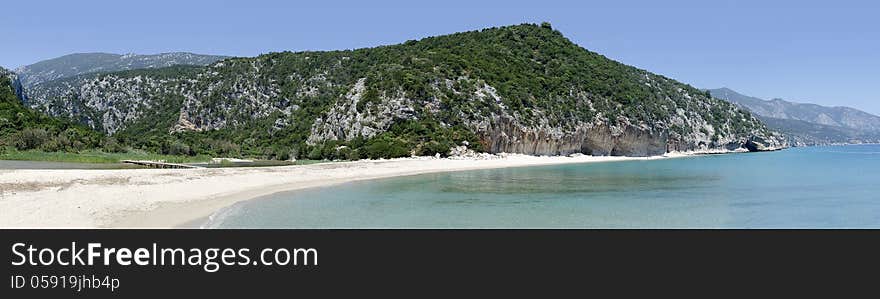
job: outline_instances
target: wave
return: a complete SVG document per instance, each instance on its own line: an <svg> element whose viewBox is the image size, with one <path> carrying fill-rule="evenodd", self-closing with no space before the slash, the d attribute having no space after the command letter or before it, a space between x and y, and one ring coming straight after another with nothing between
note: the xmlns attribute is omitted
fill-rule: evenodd
<svg viewBox="0 0 880 299"><path fill-rule="evenodd" d="M201 229L210 229L221 228L226 220L231 216L240 213L242 208L239 202L228 207L226 207L210 215L206 221L198 227Z"/></svg>

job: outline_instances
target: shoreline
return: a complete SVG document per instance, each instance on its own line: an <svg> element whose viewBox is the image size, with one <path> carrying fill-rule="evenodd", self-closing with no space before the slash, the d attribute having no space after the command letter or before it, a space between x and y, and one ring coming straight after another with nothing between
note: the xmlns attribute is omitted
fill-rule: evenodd
<svg viewBox="0 0 880 299"><path fill-rule="evenodd" d="M590 156L532 156L512 154L492 155L468 158L439 158L422 157L381 160L367 160L287 166L204 169L179 169L47 170L0 170L0 228L193 228L218 211L237 203L281 192L336 185L349 182L442 172L567 164L652 160L720 153L713 152L673 152L650 157Z"/></svg>

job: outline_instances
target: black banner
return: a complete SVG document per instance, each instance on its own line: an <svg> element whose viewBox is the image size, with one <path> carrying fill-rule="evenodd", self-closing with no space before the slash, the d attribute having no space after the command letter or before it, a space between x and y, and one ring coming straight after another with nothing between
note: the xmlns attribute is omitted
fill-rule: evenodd
<svg viewBox="0 0 880 299"><path fill-rule="evenodd" d="M469 290L483 290L493 294L516 293L522 290L567 290L588 292L609 288L620 294L698 285L728 288L734 282L742 287L761 285L778 285L780 281L793 279L804 286L846 276L853 283L874 281L873 275L866 276L855 273L875 273L880 265L880 232L876 231L616 230L1 230L4 289L2 298L80 296L92 298L110 297L253 296L257 294L311 294L329 296L347 294L408 294L414 296L445 294L465 294Z"/></svg>

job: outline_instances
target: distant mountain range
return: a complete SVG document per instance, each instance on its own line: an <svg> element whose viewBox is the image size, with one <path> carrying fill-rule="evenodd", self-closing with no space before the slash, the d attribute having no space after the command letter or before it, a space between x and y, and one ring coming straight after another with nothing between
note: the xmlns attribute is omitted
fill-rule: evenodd
<svg viewBox="0 0 880 299"><path fill-rule="evenodd" d="M203 66L229 57L226 56L205 55L182 52L174 52L148 55L126 54L125 55L105 53L80 53L67 55L52 59L42 61L16 69L15 71L22 85L27 88L52 80L65 78L83 74L99 72L110 72L137 69L159 68L177 65L194 65Z"/></svg>
<svg viewBox="0 0 880 299"><path fill-rule="evenodd" d="M728 101L748 110L757 116L771 128L784 133L788 136L790 143L797 145L815 145L845 143L875 143L880 142L880 117L863 111L848 107L829 107L813 104L789 102L781 99L765 100L744 95L727 88L709 90L713 97Z"/></svg>

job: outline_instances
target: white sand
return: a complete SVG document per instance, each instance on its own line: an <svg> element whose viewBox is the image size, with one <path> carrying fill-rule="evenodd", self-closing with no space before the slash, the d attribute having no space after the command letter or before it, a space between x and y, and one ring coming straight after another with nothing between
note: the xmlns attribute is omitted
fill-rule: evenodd
<svg viewBox="0 0 880 299"><path fill-rule="evenodd" d="M0 170L0 227L53 227L76 228L107 227L175 227L208 216L221 209L237 202L282 191L331 185L352 181L437 172L542 165L653 159L682 156L682 154L670 154L665 156L648 158L579 156L575 157L539 157L520 155L508 155L502 158L453 160L449 159L419 158L328 163L294 166L243 168L201 169L44 170Z"/></svg>

